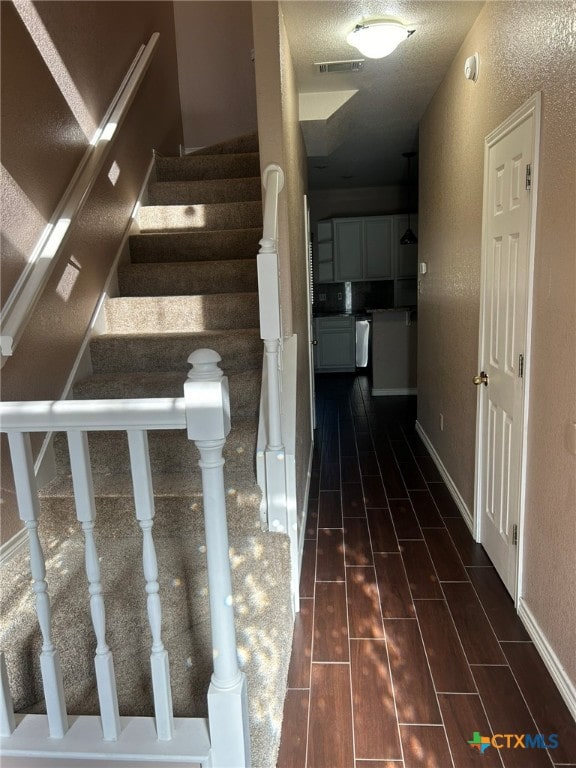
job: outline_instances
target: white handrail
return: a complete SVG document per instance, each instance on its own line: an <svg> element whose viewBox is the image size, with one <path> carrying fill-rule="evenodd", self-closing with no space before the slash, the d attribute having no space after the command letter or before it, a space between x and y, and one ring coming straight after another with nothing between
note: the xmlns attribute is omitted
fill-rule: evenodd
<svg viewBox="0 0 576 768"><path fill-rule="evenodd" d="M0 431L5 432L15 431L42 432L80 430L84 431L99 430L155 429L183 429L187 426L184 398L141 398L139 399L120 399L10 402L0 403Z"/></svg>
<svg viewBox="0 0 576 768"><path fill-rule="evenodd" d="M145 47L141 46L123 80L54 213L20 277L6 302L0 315L0 350L3 365L5 358L13 354L32 312L44 289L53 270L74 222L84 205L110 150L111 143L126 115L147 70L159 39L159 33L154 33Z"/></svg>

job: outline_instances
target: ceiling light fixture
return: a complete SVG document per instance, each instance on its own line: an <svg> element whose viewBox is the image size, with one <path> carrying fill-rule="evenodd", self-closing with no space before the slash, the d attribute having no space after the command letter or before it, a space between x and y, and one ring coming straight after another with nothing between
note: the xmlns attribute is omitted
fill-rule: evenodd
<svg viewBox="0 0 576 768"><path fill-rule="evenodd" d="M356 47L365 57L376 59L385 57L392 53L402 41L413 34L415 30L407 30L403 24L398 21L379 19L358 24L347 36L347 41L351 46Z"/></svg>

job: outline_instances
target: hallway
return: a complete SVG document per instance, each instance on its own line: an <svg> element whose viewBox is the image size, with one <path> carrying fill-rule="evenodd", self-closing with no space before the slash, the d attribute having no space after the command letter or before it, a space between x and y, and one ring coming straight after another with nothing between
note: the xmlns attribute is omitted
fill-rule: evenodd
<svg viewBox="0 0 576 768"><path fill-rule="evenodd" d="M576 726L517 615L512 602L481 546L474 542L437 469L415 431L415 398L372 398L367 377L332 375L317 378L317 430L301 584L301 611L296 620L278 768L467 768L500 766L518 768L576 764ZM557 748L524 748L513 735L482 752L468 744L477 732L478 736L542 734L551 747L557 733Z"/></svg>

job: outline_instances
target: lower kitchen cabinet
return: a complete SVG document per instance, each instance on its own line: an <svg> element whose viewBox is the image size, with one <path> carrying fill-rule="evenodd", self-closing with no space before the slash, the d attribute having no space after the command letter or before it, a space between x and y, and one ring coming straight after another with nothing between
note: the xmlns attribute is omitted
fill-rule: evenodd
<svg viewBox="0 0 576 768"><path fill-rule="evenodd" d="M320 371L338 371L343 372L355 370L355 316L328 316L315 318L314 324L315 332L315 370Z"/></svg>

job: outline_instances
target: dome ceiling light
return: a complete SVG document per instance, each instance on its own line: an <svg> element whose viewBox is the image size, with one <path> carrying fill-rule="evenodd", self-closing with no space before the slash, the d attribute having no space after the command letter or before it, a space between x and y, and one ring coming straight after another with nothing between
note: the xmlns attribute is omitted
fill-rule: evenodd
<svg viewBox="0 0 576 768"><path fill-rule="evenodd" d="M347 36L347 43L356 48L366 57L376 59L385 57L392 53L402 41L411 36L415 30L408 30L402 23L392 20L379 19L358 24Z"/></svg>

